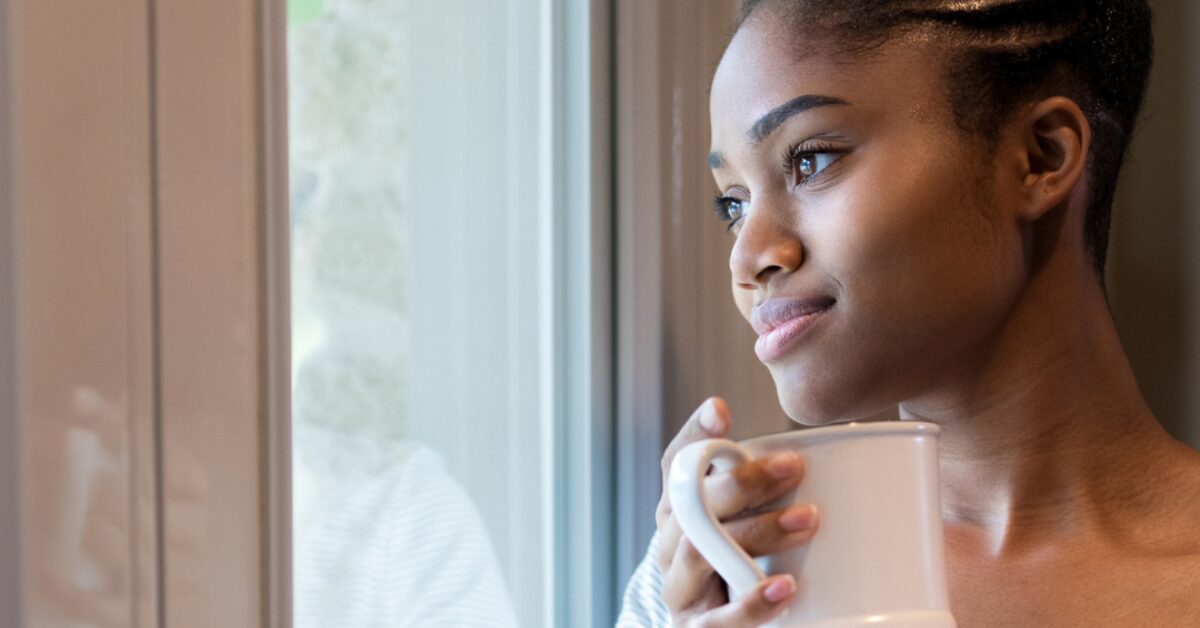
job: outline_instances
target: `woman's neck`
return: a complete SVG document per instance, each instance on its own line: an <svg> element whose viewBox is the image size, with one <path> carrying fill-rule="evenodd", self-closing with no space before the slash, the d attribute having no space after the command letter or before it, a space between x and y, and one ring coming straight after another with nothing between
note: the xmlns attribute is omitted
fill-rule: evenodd
<svg viewBox="0 0 1200 628"><path fill-rule="evenodd" d="M1074 292L1062 289L1065 283L1045 274L1033 280L1000 333L977 351L971 368L959 370L946 387L901 405L902 418L934 421L942 426L942 500L946 522L966 524L978 530L989 555L1007 555L1094 530L1101 517L1109 517L1114 494L1144 490L1152 478L1145 467L1154 457L1147 454L1171 443L1144 402L1122 348L1099 285L1089 281L1066 282L1079 288Z"/></svg>

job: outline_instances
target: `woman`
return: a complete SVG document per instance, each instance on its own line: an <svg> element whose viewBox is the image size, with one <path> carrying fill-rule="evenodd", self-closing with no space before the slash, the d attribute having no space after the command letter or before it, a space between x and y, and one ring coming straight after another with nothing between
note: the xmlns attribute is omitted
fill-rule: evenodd
<svg viewBox="0 0 1200 628"><path fill-rule="evenodd" d="M730 262L734 300L760 336L755 350L771 371L785 411L808 426L852 420L898 405L901 416L942 425L942 492L951 605L960 626L1196 626L1200 620L1200 455L1167 436L1141 398L1106 304L1103 274L1113 190L1145 88L1153 48L1145 0L751 0L714 77L711 97L713 173L721 193L716 209L735 237ZM628 589L621 625L757 626L776 617L797 592L791 575L774 576L741 599L729 600L723 583L682 534L664 497L658 512L658 535ZM804 506L766 513L754 509L802 482L803 460L788 453L709 478L709 499L735 538L754 555L800 546L819 533L819 513ZM731 413L719 399L703 404L667 450L664 468L682 444L727 432Z"/></svg>

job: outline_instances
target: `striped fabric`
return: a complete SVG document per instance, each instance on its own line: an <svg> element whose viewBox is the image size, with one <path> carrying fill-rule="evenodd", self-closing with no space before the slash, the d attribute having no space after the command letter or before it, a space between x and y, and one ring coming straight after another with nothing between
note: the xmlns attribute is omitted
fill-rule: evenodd
<svg viewBox="0 0 1200 628"><path fill-rule="evenodd" d="M394 468L359 483L343 481L333 495L321 501L312 522L296 529L295 556L295 627L300 628L394 628L417 627L442 628L511 628L518 625L481 518L463 491L446 473L438 457L424 447L406 446Z"/></svg>
<svg viewBox="0 0 1200 628"><path fill-rule="evenodd" d="M668 609L662 600L663 577L655 557L657 552L658 536L656 532L649 545L648 551L631 578L625 592L622 609L617 622L617 628L670 628L672 624Z"/></svg>

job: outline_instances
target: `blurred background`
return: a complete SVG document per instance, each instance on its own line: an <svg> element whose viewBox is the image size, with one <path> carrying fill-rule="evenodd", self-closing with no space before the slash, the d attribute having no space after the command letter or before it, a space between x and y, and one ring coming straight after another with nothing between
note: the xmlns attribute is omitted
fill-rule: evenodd
<svg viewBox="0 0 1200 628"><path fill-rule="evenodd" d="M1147 402L1170 432L1197 448L1200 444L1200 323L1200 182L1193 162L1200 153L1200 121L1196 107L1200 93L1200 52L1195 35L1200 27L1200 7L1183 0L1150 0L1154 13L1155 61L1144 111L1119 187L1110 249L1109 288L1117 325Z"/></svg>
<svg viewBox="0 0 1200 628"><path fill-rule="evenodd" d="M661 450L699 403L715 394L731 402L736 439L788 429L769 375L753 354L754 335L731 304L728 282L729 237L711 213L707 88L739 5L736 0L213 0L203 3L109 0L74 9L34 0L0 1L0 615L0 626L296 626L441 625L611 626L622 590L653 532ZM1157 58L1143 117L1118 190L1108 275L1113 314L1147 400L1168 431L1200 447L1200 178L1193 173L1200 149L1200 5L1182 0L1153 0Z"/></svg>

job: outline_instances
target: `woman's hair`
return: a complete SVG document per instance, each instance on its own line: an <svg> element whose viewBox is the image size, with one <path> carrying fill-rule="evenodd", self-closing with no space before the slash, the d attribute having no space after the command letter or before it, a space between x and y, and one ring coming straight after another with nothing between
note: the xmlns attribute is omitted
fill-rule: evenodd
<svg viewBox="0 0 1200 628"><path fill-rule="evenodd" d="M835 46L836 51L853 56L867 53L893 38L909 35L935 41L950 48L945 56L949 102L957 125L994 146L1001 127L1022 104L1053 95L1068 96L1081 105L1092 127L1093 139L1089 160L1091 189L1085 221L1085 236L1097 273L1104 271L1113 198L1120 169L1142 102L1153 56L1150 10L1145 0L745 0L739 25L765 7L797 33L797 55L805 39Z"/></svg>

